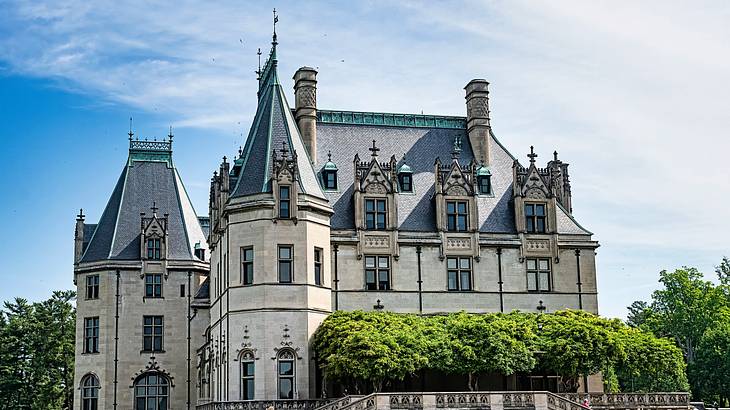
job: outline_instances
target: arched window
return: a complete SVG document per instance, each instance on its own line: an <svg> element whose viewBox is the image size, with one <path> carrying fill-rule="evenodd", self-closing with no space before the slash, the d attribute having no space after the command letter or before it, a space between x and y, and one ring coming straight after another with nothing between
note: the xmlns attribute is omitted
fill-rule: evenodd
<svg viewBox="0 0 730 410"><path fill-rule="evenodd" d="M135 410L146 410L150 409L159 410L167 410L168 406L169 384L166 376L159 373L152 372L144 374L137 379L134 384Z"/></svg>
<svg viewBox="0 0 730 410"><path fill-rule="evenodd" d="M255 359L253 353L249 350L242 352L240 356L241 381L240 394L242 400L254 400L255 376Z"/></svg>
<svg viewBox="0 0 730 410"><path fill-rule="evenodd" d="M279 352L277 356L278 394L279 399L294 399L296 389L295 376L295 360L296 360L294 352L288 349L286 349Z"/></svg>
<svg viewBox="0 0 730 410"><path fill-rule="evenodd" d="M81 383L81 399L82 403L81 410L98 410L98 401L100 385L98 378L94 374L89 374L84 376Z"/></svg>

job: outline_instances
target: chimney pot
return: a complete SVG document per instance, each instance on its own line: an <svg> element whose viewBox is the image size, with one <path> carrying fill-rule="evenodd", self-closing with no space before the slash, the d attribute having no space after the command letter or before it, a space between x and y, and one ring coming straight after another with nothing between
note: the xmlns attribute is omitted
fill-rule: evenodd
<svg viewBox="0 0 730 410"><path fill-rule="evenodd" d="M467 131L471 147L477 162L481 162L488 166L490 165L491 143L491 130L489 114L488 82L483 79L473 79L465 87L466 94L465 98L467 107Z"/></svg>

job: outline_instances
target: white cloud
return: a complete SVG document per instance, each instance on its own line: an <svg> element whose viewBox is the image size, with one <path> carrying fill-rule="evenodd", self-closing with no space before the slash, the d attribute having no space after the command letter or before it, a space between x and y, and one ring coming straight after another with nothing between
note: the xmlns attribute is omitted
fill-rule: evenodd
<svg viewBox="0 0 730 410"><path fill-rule="evenodd" d="M723 233L730 230L725 204L730 202L729 168L725 159L730 149L727 133L730 123L730 83L726 78L730 62L729 3L607 2L440 2L394 4L375 1L345 7L305 2L280 4L280 75L290 87L290 76L299 65L319 67L319 104L329 108L464 115L463 85L473 77L487 77L492 84L492 117L496 135L520 158L533 143L544 160L554 148L571 164L576 216L596 234L607 254L630 254L632 249L643 249L626 260L645 284L652 282L658 268L680 266L685 259L695 261L707 271L728 249ZM42 2L8 4L8 17L0 19L0 54L11 71L27 75L58 78L69 86L107 100L169 115L177 126L191 126L244 135L255 110L255 49L260 46L266 57L271 23L270 5L234 2L161 4L69 1L62 5ZM613 287L602 290L605 313L622 315L622 289ZM614 275L615 262L598 258L600 275Z"/></svg>

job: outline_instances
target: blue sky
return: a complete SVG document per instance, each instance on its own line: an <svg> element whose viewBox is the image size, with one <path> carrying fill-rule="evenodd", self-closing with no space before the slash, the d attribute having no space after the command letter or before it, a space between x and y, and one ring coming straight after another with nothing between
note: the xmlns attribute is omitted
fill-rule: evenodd
<svg viewBox="0 0 730 410"><path fill-rule="evenodd" d="M128 119L134 117L134 131L143 138L163 138L171 124L175 131L175 160L198 213L207 213L208 180L222 155L232 156L243 142L255 110L257 48L269 51L272 7L279 9L280 75L290 90L293 71L305 64L319 69L318 103L321 108L465 115L463 87L472 77L490 80L492 124L497 137L515 155L523 159L532 144L544 162L555 149L571 167L575 217L599 239L598 269L600 313L609 316L624 316L627 304L650 295L660 271L690 264L710 274L723 255L730 255L726 234L730 229L726 206L730 201L729 167L730 83L726 78L730 68L730 7L729 3L643 2L379 2L169 2L20 2L0 0L0 173L0 232L5 240L0 300L21 296L35 301L56 289L72 288L73 218L82 206L89 221L97 221L126 159Z"/></svg>

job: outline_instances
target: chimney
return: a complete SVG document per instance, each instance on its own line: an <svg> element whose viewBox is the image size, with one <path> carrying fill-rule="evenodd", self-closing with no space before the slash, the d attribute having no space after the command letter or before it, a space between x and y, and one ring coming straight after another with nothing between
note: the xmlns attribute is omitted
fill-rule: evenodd
<svg viewBox="0 0 730 410"><path fill-rule="evenodd" d="M84 224L85 216L82 209L77 216L76 221L75 231L74 254L74 263L77 264L80 260L83 255L84 233Z"/></svg>
<svg viewBox="0 0 730 410"><path fill-rule="evenodd" d="M473 79L465 87L466 92L467 118L467 130L469 141L473 151L475 159L478 163L483 163L488 167L490 164L490 126L488 92L488 87L489 83L483 79Z"/></svg>
<svg viewBox="0 0 730 410"><path fill-rule="evenodd" d="M317 119L316 112L316 79L317 71L309 67L301 67L295 74L293 78L295 82L294 86L295 96L295 118L299 131L312 163L316 163L316 123Z"/></svg>

